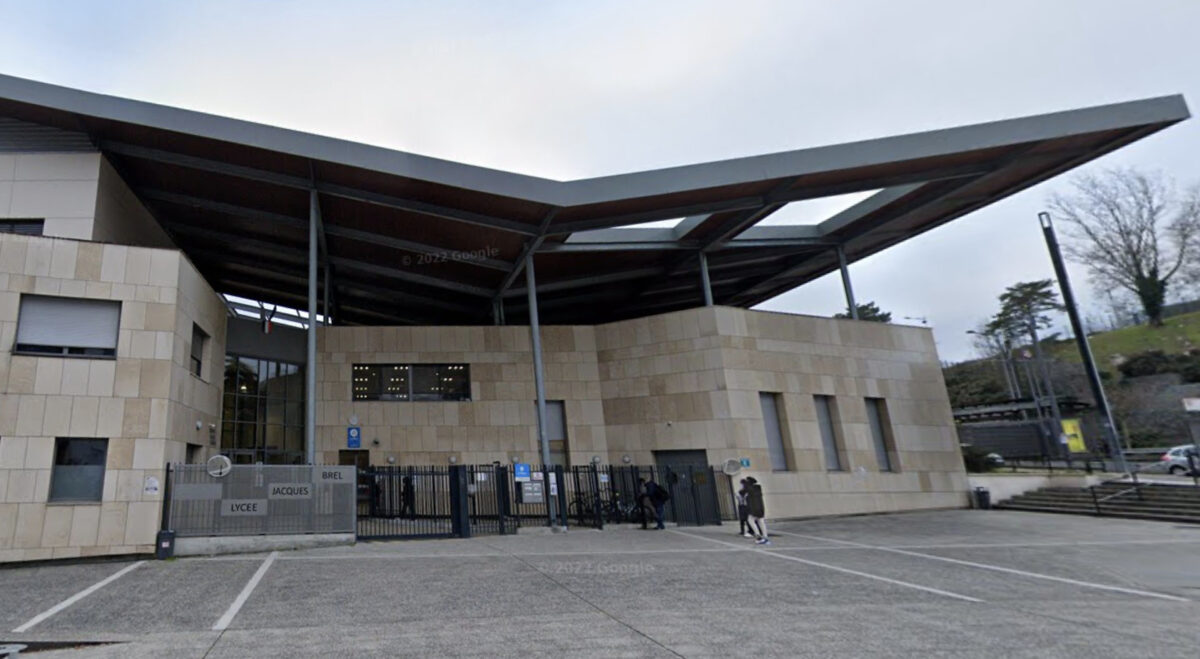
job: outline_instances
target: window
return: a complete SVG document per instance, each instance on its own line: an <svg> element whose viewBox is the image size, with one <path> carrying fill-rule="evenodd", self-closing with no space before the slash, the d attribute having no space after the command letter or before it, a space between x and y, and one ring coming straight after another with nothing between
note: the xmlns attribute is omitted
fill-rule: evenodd
<svg viewBox="0 0 1200 659"><path fill-rule="evenodd" d="M44 220L40 219L4 219L0 221L0 233L18 234L39 236L43 235Z"/></svg>
<svg viewBox="0 0 1200 659"><path fill-rule="evenodd" d="M464 364L425 364L411 365L389 364L354 364L352 374L352 400L383 401L465 401L470 400L469 366Z"/></svg>
<svg viewBox="0 0 1200 659"><path fill-rule="evenodd" d="M789 471L790 467L784 441L779 408L781 403L779 393L764 393L759 394L769 457L774 471Z"/></svg>
<svg viewBox="0 0 1200 659"><path fill-rule="evenodd" d="M100 501L102 498L107 448L107 439L69 438L56 438L54 463L51 478L49 501Z"/></svg>
<svg viewBox="0 0 1200 659"><path fill-rule="evenodd" d="M88 357L115 357L121 307L119 302L76 298L22 295L14 353Z"/></svg>
<svg viewBox="0 0 1200 659"><path fill-rule="evenodd" d="M869 424L878 465L880 471L894 471L891 454L894 449L893 441L890 435L890 424L886 423L888 419L885 401L879 398L866 398L866 407Z"/></svg>
<svg viewBox="0 0 1200 659"><path fill-rule="evenodd" d="M300 365L228 354L225 360L225 370L221 438L221 451L237 464L304 464L304 430L305 418L304 368Z"/></svg>
<svg viewBox="0 0 1200 659"><path fill-rule="evenodd" d="M203 377L202 370L203 372L204 355L207 342L208 336L198 325L193 324L192 338L190 350L191 372L198 377Z"/></svg>
<svg viewBox="0 0 1200 659"><path fill-rule="evenodd" d="M817 415L818 423L825 459L826 469L830 471L844 471L835 423L836 415L836 406L832 396L816 395L814 399Z"/></svg>
<svg viewBox="0 0 1200 659"><path fill-rule="evenodd" d="M565 415L565 402L561 400L546 400L546 434L549 451L550 465L560 465L566 468L570 467L566 420ZM539 444L538 449L538 455L541 456L541 448Z"/></svg>

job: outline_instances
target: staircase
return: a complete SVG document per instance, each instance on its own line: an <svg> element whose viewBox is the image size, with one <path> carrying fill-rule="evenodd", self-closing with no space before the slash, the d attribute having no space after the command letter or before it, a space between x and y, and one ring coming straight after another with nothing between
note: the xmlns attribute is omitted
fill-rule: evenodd
<svg viewBox="0 0 1200 659"><path fill-rule="evenodd" d="M993 505L996 509L1042 512L1109 516L1140 519L1200 523L1200 489L1191 485L1143 484L1136 487L1130 482L1109 482L1094 487L1094 494L1087 488L1046 488L1022 494Z"/></svg>

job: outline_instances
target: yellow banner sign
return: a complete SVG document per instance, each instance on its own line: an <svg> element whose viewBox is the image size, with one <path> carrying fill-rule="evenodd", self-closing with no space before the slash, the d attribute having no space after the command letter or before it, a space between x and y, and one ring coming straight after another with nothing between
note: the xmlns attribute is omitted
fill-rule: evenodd
<svg viewBox="0 0 1200 659"><path fill-rule="evenodd" d="M1062 429L1067 438L1067 445L1070 452L1075 453L1085 453L1088 451L1083 434L1080 419L1062 419Z"/></svg>

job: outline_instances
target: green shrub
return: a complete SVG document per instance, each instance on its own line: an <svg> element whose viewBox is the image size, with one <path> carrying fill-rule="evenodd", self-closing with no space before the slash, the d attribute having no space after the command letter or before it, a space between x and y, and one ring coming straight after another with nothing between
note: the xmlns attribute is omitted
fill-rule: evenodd
<svg viewBox="0 0 1200 659"><path fill-rule="evenodd" d="M1160 350L1152 350L1135 354L1117 367L1124 377L1138 377L1170 372L1174 372L1175 360Z"/></svg>

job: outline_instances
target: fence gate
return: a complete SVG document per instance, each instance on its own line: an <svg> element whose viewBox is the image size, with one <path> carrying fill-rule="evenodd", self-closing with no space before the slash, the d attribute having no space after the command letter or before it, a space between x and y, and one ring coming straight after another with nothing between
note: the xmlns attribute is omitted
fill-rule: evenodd
<svg viewBox="0 0 1200 659"><path fill-rule="evenodd" d="M372 466L359 471L358 512L358 539L434 538L454 536L451 513L451 466Z"/></svg>

